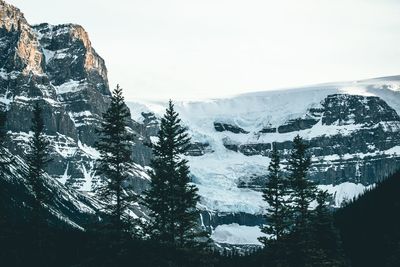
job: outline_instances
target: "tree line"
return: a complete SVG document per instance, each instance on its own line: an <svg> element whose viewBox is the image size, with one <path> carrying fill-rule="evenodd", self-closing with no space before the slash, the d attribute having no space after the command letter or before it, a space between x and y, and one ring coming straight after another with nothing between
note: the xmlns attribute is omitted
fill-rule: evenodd
<svg viewBox="0 0 400 267"><path fill-rule="evenodd" d="M199 211L196 206L200 199L197 188L191 183L188 162L184 156L190 147L190 137L171 101L169 102L164 115L161 120L157 141L152 145L153 157L148 174L150 178L150 188L141 196L126 190L133 164L132 155L134 136L129 127L130 113L124 101L121 89L118 85L112 93L110 106L104 114L95 147L101 155L96 163L96 172L102 179L102 183L95 191L102 204L102 220L89 228L88 232L103 236L119 254L126 249L129 240L139 240L161 245L164 251L181 251L177 255L186 254L189 249L189 256L208 266L223 266L222 261L231 266L242 266L243 261L218 260L220 256L212 253L212 243L208 233L199 225ZM248 265L261 266L348 266L341 245L340 236L333 223L332 211L329 205L330 196L327 192L318 190L316 184L309 180L307 176L311 163L304 140L299 136L295 136L286 170L281 169L281 157L274 143L268 170L268 177L262 194L266 204L265 213L266 224L260 227L265 236L258 238L263 245L263 249L253 255L252 261L248 261ZM33 108L31 134L26 160L28 167L27 178L34 196L33 210L31 219L39 245L43 241L46 224L44 219L45 205L51 196L44 186L44 175L46 167L50 160L49 153L49 142L46 138L42 110L37 102ZM129 208L135 203L141 203L149 217L132 219ZM0 112L0 150L4 151L6 113ZM6 158L3 152L0 159L0 170L4 173L6 165L12 162L12 158ZM202 259L196 257L199 251L207 254L201 254Z"/></svg>
<svg viewBox="0 0 400 267"><path fill-rule="evenodd" d="M158 137L158 142L152 145L153 157L148 175L151 179L149 189L141 196L126 190L133 165L132 156L134 137L129 127L130 117L130 112L124 101L121 89L118 85L113 92L108 110L104 113L95 147L101 155L96 162L96 172L102 179L100 186L95 189L96 194L102 205L101 211L101 220L90 225L88 230L104 237L114 246L118 246L122 249L127 240L142 240L156 243L171 249L194 249L203 250L209 247L210 241L209 235L198 223L200 216L196 205L199 200L198 189L191 183L188 162L184 157L190 146L190 138L177 113L171 100L161 121ZM51 193L46 187L45 169L50 161L50 144L45 134L45 127L41 105L37 101L33 107L30 138L25 158L28 168L25 175L34 199L32 206L31 215L28 219L38 249L46 238L45 233L48 226L46 204L50 201ZM5 144L6 112L0 112L1 155L0 162L1 174L4 175L11 161L11 157L6 156ZM145 218L132 219L132 215L129 208L139 202L146 210L149 216Z"/></svg>
<svg viewBox="0 0 400 267"><path fill-rule="evenodd" d="M332 196L326 191L319 190L314 182L306 178L311 165L311 157L307 153L307 146L302 138L298 134L293 141L293 148L289 156L287 167L285 173L281 168L281 159L275 144L272 150L271 161L268 168L269 172L267 181L263 190L263 198L267 204L265 216L268 225L261 226L261 230L266 236L258 238L264 245L265 256L270 266L348 266L348 262L345 257L339 233L333 222L333 214L329 204Z"/></svg>
<svg viewBox="0 0 400 267"><path fill-rule="evenodd" d="M104 178L104 183L97 191L100 198L105 203L104 210L108 216L111 229L119 234L126 232L131 232L137 237L155 240L162 243L182 248L187 247L200 246L207 243L208 239L205 231L198 226L199 211L196 207L199 198L196 187L190 183L188 162L183 156L188 151L190 144L190 139L186 129L182 124L171 100L161 121L157 143L152 145L154 157L151 163L151 169L148 173L151 179L150 189L145 192L144 196L129 195L125 190L126 185L133 162L131 157L133 142L133 134L129 132L128 124L130 117L130 113L124 102L121 89L118 85L112 95L110 107L104 115L99 135L99 139L95 145L100 154L97 166L97 173ZM137 219L133 222L127 211L130 204L138 201L150 211L148 220Z"/></svg>

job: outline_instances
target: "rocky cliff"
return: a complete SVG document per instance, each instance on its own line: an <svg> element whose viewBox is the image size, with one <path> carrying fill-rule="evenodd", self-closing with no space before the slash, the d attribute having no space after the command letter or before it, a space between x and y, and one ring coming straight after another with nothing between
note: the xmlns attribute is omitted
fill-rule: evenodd
<svg viewBox="0 0 400 267"><path fill-rule="evenodd" d="M72 24L58 25L43 24L32 26L27 22L20 10L0 0L0 108L8 111L7 129L12 141L7 144L10 150L23 158L26 151L26 146L29 135L32 107L34 102L39 102L43 108L46 127L46 133L51 143L51 151L53 160L47 170L48 174L73 188L85 191L92 191L98 182L98 177L93 174L94 160L98 157L98 153L93 147L97 137L96 132L100 124L102 115L106 110L110 102L110 92L105 62L96 52L92 46L88 34L81 26ZM129 127L135 136L135 148L132 153L133 157L137 163L132 171L130 186L133 191L139 193L147 186L148 182L143 166L147 164L151 154L149 149L144 145L146 138L145 128L140 124L132 120Z"/></svg>
<svg viewBox="0 0 400 267"><path fill-rule="evenodd" d="M309 87L270 91L241 95L230 98L176 103L176 107L188 129L192 137L192 148L187 156L191 169L193 181L198 187L201 197L203 224L215 227L222 226L221 231L232 224L239 223L238 232L241 226L254 227L262 222L261 215L265 209L260 190L265 182L272 147L276 146L283 160L281 167L285 168L294 137L298 134L304 138L309 147L309 152L312 157L312 166L309 178L317 182L321 189L327 190L335 196L332 205L338 207L344 201L360 194L368 187L385 178L400 167L400 77L396 76L362 81L326 84ZM135 119L144 121L143 115L153 111L156 117L163 115L156 112L165 104L152 102L142 104L150 108L136 108L138 104L130 103L132 115Z"/></svg>

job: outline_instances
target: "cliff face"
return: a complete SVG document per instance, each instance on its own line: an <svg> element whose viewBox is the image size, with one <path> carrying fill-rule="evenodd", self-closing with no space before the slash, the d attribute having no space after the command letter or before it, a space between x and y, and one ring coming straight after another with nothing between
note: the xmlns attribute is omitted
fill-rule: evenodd
<svg viewBox="0 0 400 267"><path fill-rule="evenodd" d="M400 167L399 159L396 155L384 152L400 146L400 118L394 109L390 107L387 103L378 97L340 94L333 94L327 96L321 103L321 107L308 109L303 116L286 121L283 125L277 126L275 132L261 133L260 139L268 140L268 135L299 133L306 131L310 131L310 137L306 139L309 149L309 153L314 156L310 177L318 183L326 185L331 184L335 185L345 182L360 183L364 185L370 185L388 176ZM248 156L260 155L270 157L272 146L276 146L285 161L289 158L288 151L292 146L292 140L278 140L269 139L268 142L238 143L229 139L224 139L224 144L227 149L233 150ZM264 178L256 177L242 177L238 180L241 186L259 188L264 184Z"/></svg>
<svg viewBox="0 0 400 267"><path fill-rule="evenodd" d="M94 161L99 156L93 146L97 138L96 130L100 126L102 115L108 108L110 101L110 92L105 63L92 46L88 34L81 26L72 24L58 25L41 24L34 26L29 25L20 10L0 0L0 108L7 110L7 125L8 133L13 141L8 143L9 150L23 157L26 151L32 115L32 107L34 102L39 102L43 108L46 127L46 133L51 143L53 161L48 165L48 174L73 188L85 191L92 191L99 181L99 177L94 174ZM140 192L147 186L148 182L143 166L149 163L151 151L143 144L147 139L144 126L132 120L129 123L131 130L135 135L135 148L131 154L137 163L132 173L130 186L133 192Z"/></svg>
<svg viewBox="0 0 400 267"><path fill-rule="evenodd" d="M107 71L104 60L100 57L92 47L88 34L81 26L71 24L54 26L47 24L41 24L34 27L45 55L46 63L46 70L51 82L56 87L71 81L79 81L86 80L88 84L92 85L96 90L105 95L110 95L108 86Z"/></svg>
<svg viewBox="0 0 400 267"><path fill-rule="evenodd" d="M43 74L44 61L44 57L41 51L40 46L34 32L25 19L19 9L16 8L0 0L0 21L1 41L2 45L0 48L0 57L3 70L10 72L14 71L21 72L25 75L32 73L39 75ZM16 48L12 50L9 50L10 47Z"/></svg>
<svg viewBox="0 0 400 267"><path fill-rule="evenodd" d="M360 194L366 188L396 171L400 166L400 77L396 76L355 82L325 84L311 87L253 93L227 98L204 101L176 103L176 108L189 130L192 140L192 145L187 157L189 161L193 181L199 189L202 205L207 212L203 213L203 223L214 225L237 223L249 226L259 225L265 204L262 200L260 189L265 185L272 148L276 147L282 159L282 170L286 168L293 138L297 135L302 136L309 147L308 153L313 156L309 178L318 183L320 188L329 191L335 198L331 205L338 207L344 201ZM162 110L159 103L151 103L148 109L134 109L135 104L131 103L132 116L137 120L145 121L144 116L149 117L152 111ZM163 115L155 113L156 118Z"/></svg>
<svg viewBox="0 0 400 267"><path fill-rule="evenodd" d="M92 47L87 34L81 26L73 24L53 26L48 24L41 24L34 27L42 47L46 62L46 73L57 94L57 101L63 105L67 113L73 122L77 131L78 139L83 143L92 146L96 138L93 130L99 127L102 114L106 111L109 104L110 91L108 86L107 71L104 61L95 51Z"/></svg>

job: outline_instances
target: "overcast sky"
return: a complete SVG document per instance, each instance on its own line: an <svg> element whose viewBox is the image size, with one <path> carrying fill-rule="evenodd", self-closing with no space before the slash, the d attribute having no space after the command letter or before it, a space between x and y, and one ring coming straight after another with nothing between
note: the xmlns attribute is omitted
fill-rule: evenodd
<svg viewBox="0 0 400 267"><path fill-rule="evenodd" d="M93 46L106 61L109 73L110 84L113 88L118 82L124 88L127 98L177 99L193 99L224 96L233 94L324 82L350 80L400 74L400 1L394 0L237 0L117 0L111 1L91 0L5 0L20 8L31 24L46 22L53 24L73 22L82 25L89 33Z"/></svg>

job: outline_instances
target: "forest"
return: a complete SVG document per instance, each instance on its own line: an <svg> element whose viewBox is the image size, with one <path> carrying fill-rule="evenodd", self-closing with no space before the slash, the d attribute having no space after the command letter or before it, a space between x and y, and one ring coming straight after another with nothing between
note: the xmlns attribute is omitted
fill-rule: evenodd
<svg viewBox="0 0 400 267"><path fill-rule="evenodd" d="M0 257L2 266L251 266L301 267L305 266L400 266L400 193L400 174L396 173L379 183L356 199L347 201L342 207L335 209L330 206L332 196L326 191L320 190L308 177L311 162L306 143L299 135L294 138L287 169L281 170L281 155L273 145L267 179L262 194L265 204L265 224L260 227L265 236L258 238L262 245L256 250L222 249L210 239L210 233L199 223L198 190L191 182L190 169L185 155L190 145L190 137L171 100L161 121L157 142L151 145L154 156L148 174L151 179L150 189L141 195L128 194L124 189L133 161L131 157L133 135L127 129L127 119L131 116L123 98L121 88L117 86L112 95L110 107L103 115L103 120L96 144L100 156L96 163L96 172L103 181L96 191L96 197L103 203L97 216L86 222L84 229L80 229L54 217L45 204L57 193L46 190L43 180L47 164L52 160L49 154L49 143L46 138L42 107L37 103L33 106L29 149L26 153L27 170L21 170L29 184L31 194L18 197L22 192L16 192L6 179L0 179ZM4 128L8 114L0 112L0 176L4 176L15 162L3 143L8 136ZM147 216L135 218L129 210L137 204L143 206ZM15 199L23 203L24 209L15 203Z"/></svg>

